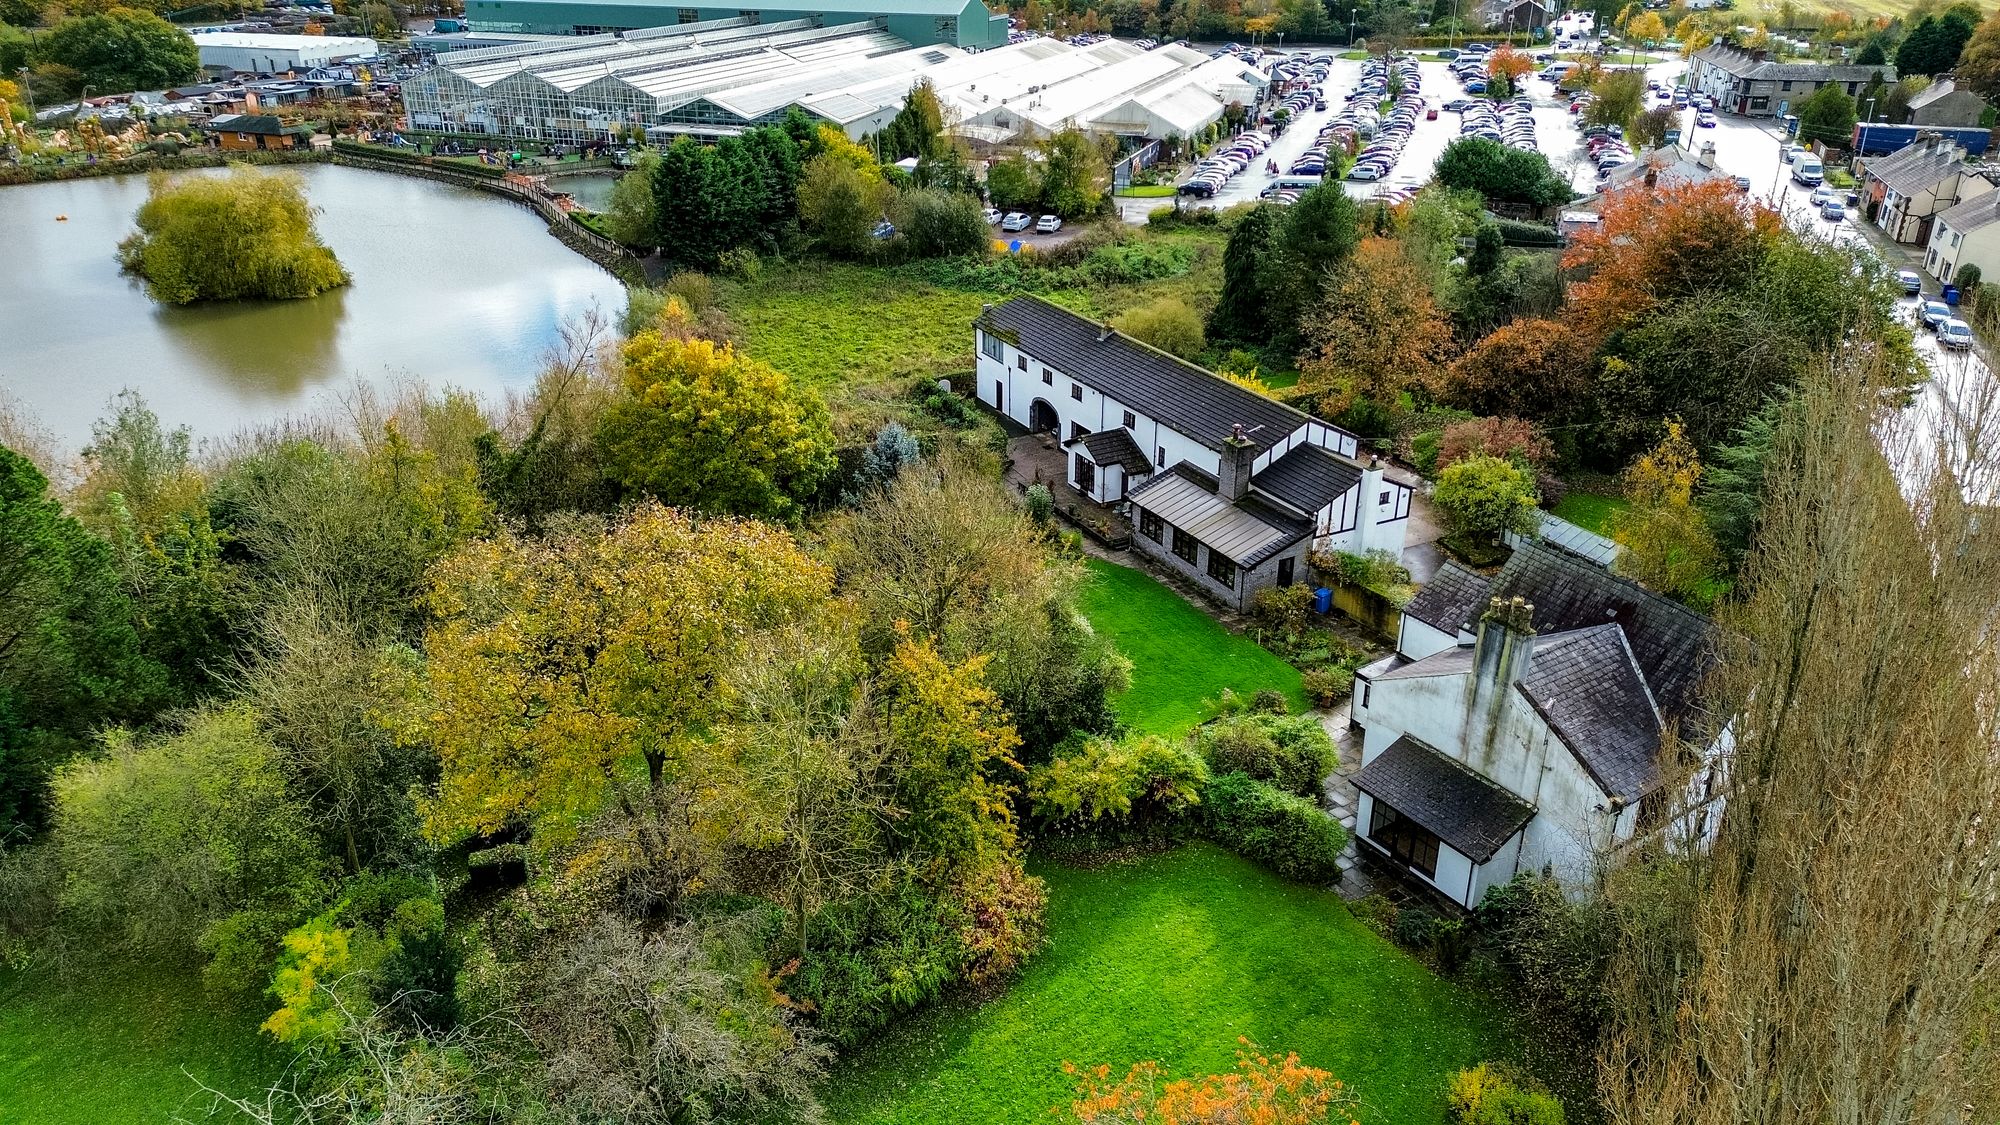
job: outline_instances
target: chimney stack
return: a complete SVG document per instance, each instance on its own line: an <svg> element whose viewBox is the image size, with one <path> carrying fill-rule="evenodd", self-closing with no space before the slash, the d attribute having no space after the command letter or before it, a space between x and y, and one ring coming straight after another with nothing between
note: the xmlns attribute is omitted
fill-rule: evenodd
<svg viewBox="0 0 2000 1125"><path fill-rule="evenodd" d="M1519 596L1510 599L1492 598L1488 608L1477 624L1473 669L1468 697L1463 743L1474 768L1479 768L1495 737L1503 715L1508 692L1529 673L1532 666L1535 633L1532 620L1534 606Z"/></svg>
<svg viewBox="0 0 2000 1125"><path fill-rule="evenodd" d="M1099 324L1098 339L1099 342L1107 342L1114 332L1113 326L1108 322L1103 322Z"/></svg>
<svg viewBox="0 0 2000 1125"><path fill-rule="evenodd" d="M1256 446L1239 422L1233 428L1231 435L1224 440L1220 460L1220 471L1218 477L1218 494L1224 499L1233 503L1242 499L1247 495Z"/></svg>

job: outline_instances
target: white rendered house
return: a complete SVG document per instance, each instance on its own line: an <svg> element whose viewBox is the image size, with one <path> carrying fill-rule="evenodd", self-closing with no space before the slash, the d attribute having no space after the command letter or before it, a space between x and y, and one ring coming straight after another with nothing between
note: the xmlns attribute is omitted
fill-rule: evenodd
<svg viewBox="0 0 2000 1125"><path fill-rule="evenodd" d="M1663 732L1694 714L1696 686L1714 662L1714 627L1705 617L1569 554L1533 543L1521 545L1499 573L1489 579L1450 562L1405 610L1397 652L1357 673L1351 718L1363 732L1363 767L1355 776L1359 846L1468 909L1519 872L1546 871L1567 882L1586 883L1605 853L1657 824L1669 812L1660 760Z"/></svg>
<svg viewBox="0 0 2000 1125"><path fill-rule="evenodd" d="M1045 300L1025 295L985 309L975 323L978 399L1030 431L1054 433L1065 446L1067 484L1098 504L1129 503L1137 546L1227 604L1244 609L1258 590L1305 581L1305 557L1311 550L1384 551L1400 557L1410 509L1410 490L1359 459L1357 437Z"/></svg>

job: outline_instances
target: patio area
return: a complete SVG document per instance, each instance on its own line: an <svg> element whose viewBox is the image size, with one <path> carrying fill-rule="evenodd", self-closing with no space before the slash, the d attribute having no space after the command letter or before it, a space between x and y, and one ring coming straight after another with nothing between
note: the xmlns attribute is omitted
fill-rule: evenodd
<svg viewBox="0 0 2000 1125"><path fill-rule="evenodd" d="M1079 493L1067 483L1066 454L1053 433L1029 433L1011 438L1007 447L1006 483L1015 490L1023 492L1033 484L1043 484L1051 491L1058 512L1075 522L1086 520L1094 524L1102 539L1129 541L1132 530L1129 520L1112 506L1101 504Z"/></svg>

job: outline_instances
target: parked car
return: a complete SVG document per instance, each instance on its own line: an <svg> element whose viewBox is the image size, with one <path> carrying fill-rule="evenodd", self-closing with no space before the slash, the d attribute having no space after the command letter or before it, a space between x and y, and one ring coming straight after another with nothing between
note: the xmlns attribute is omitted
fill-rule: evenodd
<svg viewBox="0 0 2000 1125"><path fill-rule="evenodd" d="M1820 212L1823 219L1834 222L1844 221L1847 214L1845 206L1837 201L1829 201L1823 205Z"/></svg>
<svg viewBox="0 0 2000 1125"><path fill-rule="evenodd" d="M1927 330L1935 331L1946 321L1952 318L1952 309L1942 301L1932 300L1923 302L1919 315L1920 321Z"/></svg>
<svg viewBox="0 0 2000 1125"><path fill-rule="evenodd" d="M1897 271L1895 275L1895 281L1906 295L1915 295L1921 292L1922 282L1921 276L1915 271L1906 269Z"/></svg>
<svg viewBox="0 0 2000 1125"><path fill-rule="evenodd" d="M1939 341L1944 347L1955 350L1966 350L1972 348L1973 336L1969 326L1966 322L1955 317L1945 319L1937 330Z"/></svg>
<svg viewBox="0 0 2000 1125"><path fill-rule="evenodd" d="M1027 230L1033 224L1033 219L1025 213L1016 212L1006 215L1001 224L1003 231L1014 232Z"/></svg>
<svg viewBox="0 0 2000 1125"><path fill-rule="evenodd" d="M878 240L885 240L895 235L895 229L892 223L886 219L877 223L871 230L871 237Z"/></svg>
<svg viewBox="0 0 2000 1125"><path fill-rule="evenodd" d="M1426 120L1437 121L1439 114L1439 109L1434 106L1427 108L1426 115Z"/></svg>
<svg viewBox="0 0 2000 1125"><path fill-rule="evenodd" d="M1826 204L1835 200L1838 194L1835 189L1827 185L1821 185L1812 192L1810 198L1810 205L1817 207L1822 207Z"/></svg>
<svg viewBox="0 0 2000 1125"><path fill-rule="evenodd" d="M1752 187L1752 182L1750 178L1746 176L1736 176L1734 181L1738 189L1745 192L1749 192Z"/></svg>
<svg viewBox="0 0 2000 1125"><path fill-rule="evenodd" d="M1049 234L1055 233L1062 228L1062 219L1054 214L1042 215L1035 227L1036 233Z"/></svg>
<svg viewBox="0 0 2000 1125"><path fill-rule="evenodd" d="M985 222L989 225L993 225L1002 222L1003 217L1002 212L997 209L989 207L983 210L982 215Z"/></svg>
<svg viewBox="0 0 2000 1125"><path fill-rule="evenodd" d="M1718 126L1717 119L1713 113L1705 110L1697 113L1696 123L1697 127L1709 128Z"/></svg>

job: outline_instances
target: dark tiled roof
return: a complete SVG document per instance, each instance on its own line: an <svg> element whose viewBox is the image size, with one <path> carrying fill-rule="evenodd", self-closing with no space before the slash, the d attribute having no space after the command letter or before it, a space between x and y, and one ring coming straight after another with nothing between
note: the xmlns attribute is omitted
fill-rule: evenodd
<svg viewBox="0 0 2000 1125"><path fill-rule="evenodd" d="M1490 579L1452 560L1447 560L1433 577L1404 608L1403 613L1450 635L1455 635L1485 609L1489 600Z"/></svg>
<svg viewBox="0 0 2000 1125"><path fill-rule="evenodd" d="M1871 164L1867 171L1887 186L1905 195L1914 195L1933 187L1960 169L1966 153L1956 145L1947 143L1932 145L1924 140L1909 145Z"/></svg>
<svg viewBox="0 0 2000 1125"><path fill-rule="evenodd" d="M1621 625L1632 656L1661 712L1671 720L1680 720L1694 713L1698 685L1716 661L1715 626L1700 614L1582 560L1537 544L1522 544L1493 580L1488 597L1520 597L1533 604L1533 623L1538 633L1553 634L1609 623Z"/></svg>
<svg viewBox="0 0 2000 1125"><path fill-rule="evenodd" d="M1478 864L1489 860L1534 814L1533 808L1496 785L1406 734L1399 738L1352 778L1357 788L1381 800Z"/></svg>
<svg viewBox="0 0 2000 1125"><path fill-rule="evenodd" d="M1377 676L1378 680L1414 679L1461 675L1471 671L1474 665L1475 648L1471 646L1455 646L1432 654L1419 660L1398 666Z"/></svg>
<svg viewBox="0 0 2000 1125"><path fill-rule="evenodd" d="M1292 433L1309 420L1308 416L1115 331L1100 339L1100 324L1034 296L1019 296L984 312L979 323L1010 339L1031 358L1076 379L1210 449L1220 451L1235 425L1242 424L1254 440L1266 446Z"/></svg>
<svg viewBox="0 0 2000 1125"><path fill-rule="evenodd" d="M215 131L234 132L275 136L285 134L286 128L276 116L248 114L228 114L213 118L205 127Z"/></svg>
<svg viewBox="0 0 2000 1125"><path fill-rule="evenodd" d="M1753 53L1730 44L1714 44L1695 53L1694 58L1714 65L1738 78L1759 81L1779 80L1846 81L1867 82L1876 71L1882 73L1886 82L1895 82L1896 74L1893 66L1804 62L1789 63L1757 58Z"/></svg>
<svg viewBox="0 0 2000 1125"><path fill-rule="evenodd" d="M1332 452L1314 445L1300 445L1279 457L1252 478L1252 487L1307 515L1315 514L1348 492L1360 479L1360 471Z"/></svg>
<svg viewBox="0 0 2000 1125"><path fill-rule="evenodd" d="M1660 722L1647 686L1617 624L1536 636L1531 666L1517 686L1608 795L1632 801L1653 788L1659 781Z"/></svg>
<svg viewBox="0 0 2000 1125"><path fill-rule="evenodd" d="M1117 464L1122 466L1129 476L1151 473L1153 464L1126 429L1119 427L1113 429L1091 432L1072 444L1081 444L1094 462L1100 465Z"/></svg>

